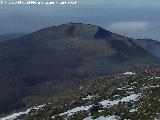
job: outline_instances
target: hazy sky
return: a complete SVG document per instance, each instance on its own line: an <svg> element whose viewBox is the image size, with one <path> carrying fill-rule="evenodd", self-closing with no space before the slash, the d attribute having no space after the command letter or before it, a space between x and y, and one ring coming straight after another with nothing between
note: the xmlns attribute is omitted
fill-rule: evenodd
<svg viewBox="0 0 160 120"><path fill-rule="evenodd" d="M44 5L31 6L25 5L21 6L15 5L0 5L0 34L15 32L31 32L37 30L41 28L60 24L68 22L78 22L94 24L99 25L113 32L114 32L131 37L138 38L151 38L155 39L160 40L160 0L77 0L78 5L48 5L42 6ZM47 0L50 1L57 1L55 0ZM27 0L21 0L24 1L29 1ZM4 1L10 1L6 0ZM17 1L13 0L11 1Z"/></svg>

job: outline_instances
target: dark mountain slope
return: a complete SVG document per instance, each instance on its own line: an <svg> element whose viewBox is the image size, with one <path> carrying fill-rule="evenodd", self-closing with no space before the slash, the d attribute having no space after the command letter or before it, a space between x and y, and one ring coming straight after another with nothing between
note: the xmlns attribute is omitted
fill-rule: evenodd
<svg viewBox="0 0 160 120"><path fill-rule="evenodd" d="M149 39L138 39L133 41L135 42L135 43L143 48L147 51L158 57L160 57L160 42L155 40Z"/></svg>
<svg viewBox="0 0 160 120"><path fill-rule="evenodd" d="M112 33L97 26L93 25L88 25L77 23L70 23L43 29L14 40L1 42L0 45L0 112L8 111L17 107L25 106L27 102L25 101L29 96L38 97L44 96L48 97L53 95L66 87L72 86L73 87L79 85L81 80L97 78L97 77L114 73L118 73L123 72L129 70L129 66L134 65L143 65L147 64L156 63L158 59L151 54L147 52L142 48L136 45L131 39ZM30 103L37 103L42 101L38 99L39 100Z"/></svg>

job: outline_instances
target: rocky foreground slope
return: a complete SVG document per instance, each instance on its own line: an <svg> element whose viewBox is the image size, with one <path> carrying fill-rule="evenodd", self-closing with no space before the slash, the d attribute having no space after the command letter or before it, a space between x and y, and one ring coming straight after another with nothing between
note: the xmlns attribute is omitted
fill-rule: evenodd
<svg viewBox="0 0 160 120"><path fill-rule="evenodd" d="M15 119L26 120L66 120L122 120L126 119L127 120L160 120L160 68L154 69L146 69L145 71L137 73L128 72L112 76L102 77L96 80L92 80L84 86L81 87L76 90L69 90L65 91L61 94L53 98L46 104L40 107L34 108L20 116L14 116ZM1 120L7 120L7 117L11 120L11 116L6 117Z"/></svg>

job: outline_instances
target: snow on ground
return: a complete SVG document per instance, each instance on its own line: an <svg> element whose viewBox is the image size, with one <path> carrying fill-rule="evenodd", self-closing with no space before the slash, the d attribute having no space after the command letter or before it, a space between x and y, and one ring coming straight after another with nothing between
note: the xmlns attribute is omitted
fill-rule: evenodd
<svg viewBox="0 0 160 120"><path fill-rule="evenodd" d="M82 87L79 88L80 90L84 88Z"/></svg>
<svg viewBox="0 0 160 120"><path fill-rule="evenodd" d="M132 110L128 111L132 113L138 111L137 109L131 109Z"/></svg>
<svg viewBox="0 0 160 120"><path fill-rule="evenodd" d="M135 73L131 72L127 72L123 73L123 75L135 75Z"/></svg>
<svg viewBox="0 0 160 120"><path fill-rule="evenodd" d="M131 83L131 85L139 83L135 81L136 82Z"/></svg>
<svg viewBox="0 0 160 120"><path fill-rule="evenodd" d="M89 100L95 97L93 96L89 95L84 98L81 99L85 100Z"/></svg>
<svg viewBox="0 0 160 120"><path fill-rule="evenodd" d="M118 104L120 102L127 102L134 101L138 100L138 97L142 94L132 94L126 97L123 97L123 98L119 100L115 100L111 101L110 100L106 100L99 102L104 108L109 108L113 106ZM67 111L68 112L60 113L59 116L65 116L63 115L71 116L76 113L82 111L87 111L94 105L90 105L86 106L76 107L72 109ZM103 120L103 117L100 118L96 120ZM86 97L89 98L93 98L90 96ZM110 120L109 117L108 119L104 119L106 120ZM54 118L54 116L50 117L53 118ZM87 119L88 118L84 119L87 120Z"/></svg>
<svg viewBox="0 0 160 120"><path fill-rule="evenodd" d="M115 95L112 97L119 97L121 95Z"/></svg>
<svg viewBox="0 0 160 120"><path fill-rule="evenodd" d="M126 97L123 97L123 98L119 100L115 100L111 101L110 100L106 100L99 102L104 108L109 108L113 106L118 104L120 102L124 102L137 101L141 94L132 94Z"/></svg>
<svg viewBox="0 0 160 120"><path fill-rule="evenodd" d="M155 85L157 86L148 86L151 88L156 88L160 87L159 85Z"/></svg>
<svg viewBox="0 0 160 120"><path fill-rule="evenodd" d="M103 117L105 116L100 116L100 117L96 119L92 119L92 116L90 116L86 118L82 119L85 120L118 120L118 116L117 118L114 114L113 116L109 116Z"/></svg>
<svg viewBox="0 0 160 120"><path fill-rule="evenodd" d="M14 113L5 117L1 118L0 119L1 120L13 120L21 115L26 114L27 114L32 110L30 109L25 110L27 111L22 112Z"/></svg>
<svg viewBox="0 0 160 120"><path fill-rule="evenodd" d="M120 102L125 102L136 101L140 95L141 94L132 94L126 97L123 97L123 98L119 100L115 100L111 101L110 100L106 100L99 102L102 106L103 105L104 108L109 108L113 106L118 104ZM76 107L70 110L69 110L66 112L59 114L59 116L68 115L66 116L71 116L76 113L82 111L86 111L90 109L93 105L88 105L90 106L86 106ZM101 119L97 119L97 120L101 120ZM53 115L52 119L54 117ZM102 120L104 119L102 117L102 119Z"/></svg>
<svg viewBox="0 0 160 120"><path fill-rule="evenodd" d="M98 103L100 104L104 107L102 108L109 108L115 106L113 105L118 105L119 102L123 102L138 101L140 96L141 96L141 93L137 94L133 91L129 91L134 89L134 86L130 87L131 86L127 85L121 88L116 88L119 90L125 90L129 95L120 99L112 100L113 101L109 100L104 100ZM64 116L65 114L68 118L69 117L73 115L78 112L83 111L87 111L93 106L95 105L90 105L86 106L76 107L72 109L67 111L68 112L60 113L59 116ZM110 116L104 117L102 116L96 119L97 120L116 120L115 117L117 116ZM81 99L85 100L89 100L95 97L96 96L89 95ZM88 116L90 117L84 118L84 120L92 120L92 116ZM138 109L133 109L131 110L130 111L130 112L134 112ZM137 82L133 82L132 84L137 84ZM53 115L51 118L55 118ZM116 95L113 97L118 96L120 95ZM98 112L104 112L102 111L104 110L100 111Z"/></svg>
<svg viewBox="0 0 160 120"><path fill-rule="evenodd" d="M134 90L134 88L132 87L128 88L126 89L128 90Z"/></svg>
<svg viewBox="0 0 160 120"><path fill-rule="evenodd" d="M99 113L106 111L104 110L98 110Z"/></svg>
<svg viewBox="0 0 160 120"><path fill-rule="evenodd" d="M41 105L39 106L27 109L26 111L22 112L20 112L14 113L2 118L0 118L0 120L13 120L22 115L27 114L32 110L37 110L45 106L46 105Z"/></svg>
<svg viewBox="0 0 160 120"><path fill-rule="evenodd" d="M124 90L121 88L117 88L117 90Z"/></svg>
<svg viewBox="0 0 160 120"><path fill-rule="evenodd" d="M140 88L143 90L151 88L159 88L160 86L158 85L154 86L147 86Z"/></svg>
<svg viewBox="0 0 160 120"><path fill-rule="evenodd" d="M66 116L71 116L76 113L82 111L86 111L90 109L93 105L88 105L90 106L85 106L77 107L67 111L68 112L66 112L59 114L59 116L68 115Z"/></svg>
<svg viewBox="0 0 160 120"><path fill-rule="evenodd" d="M149 78L149 80L158 79L160 79L160 77L153 77Z"/></svg>
<svg viewBox="0 0 160 120"><path fill-rule="evenodd" d="M155 79L160 79L160 77L155 77Z"/></svg>

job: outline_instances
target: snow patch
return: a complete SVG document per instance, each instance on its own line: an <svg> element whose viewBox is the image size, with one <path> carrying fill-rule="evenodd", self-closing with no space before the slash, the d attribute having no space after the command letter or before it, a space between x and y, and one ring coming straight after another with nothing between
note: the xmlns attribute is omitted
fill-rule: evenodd
<svg viewBox="0 0 160 120"><path fill-rule="evenodd" d="M0 120L13 120L22 115L27 114L32 110L37 110L45 106L46 105L41 105L39 106L27 109L26 111L22 112L20 112L14 113L2 118L0 118Z"/></svg>
<svg viewBox="0 0 160 120"><path fill-rule="evenodd" d="M84 98L81 99L85 100L89 100L95 97L93 96L89 95Z"/></svg>
<svg viewBox="0 0 160 120"><path fill-rule="evenodd" d="M112 97L119 97L121 95L115 95Z"/></svg>
<svg viewBox="0 0 160 120"><path fill-rule="evenodd" d="M82 87L79 88L80 90L84 88Z"/></svg>
<svg viewBox="0 0 160 120"><path fill-rule="evenodd" d="M118 116L117 118L114 114L113 116L109 116L103 117L105 116L100 116L100 117L96 119L92 119L92 116L90 116L86 118L82 119L85 120L118 120Z"/></svg>
<svg viewBox="0 0 160 120"><path fill-rule="evenodd" d="M143 90L150 88L156 88L160 87L159 85L155 85L157 86L147 86L140 88Z"/></svg>
<svg viewBox="0 0 160 120"><path fill-rule="evenodd" d="M90 106L85 106L77 107L67 111L68 112L66 112L59 114L59 116L68 115L66 116L71 116L76 113L82 111L86 111L90 109L93 105L88 105Z"/></svg>
<svg viewBox="0 0 160 120"><path fill-rule="evenodd" d="M119 100L115 100L111 101L110 100L106 100L99 102L104 108L109 108L113 106L118 104L120 102L124 102L137 101L138 100L138 96L139 98L141 94L132 94L126 97L123 97L123 98Z"/></svg>
<svg viewBox="0 0 160 120"><path fill-rule="evenodd" d="M135 73L131 72L127 72L123 73L123 75L135 75Z"/></svg>
<svg viewBox="0 0 160 120"><path fill-rule="evenodd" d="M131 109L132 110L128 111L132 113L138 111L137 109Z"/></svg>
<svg viewBox="0 0 160 120"><path fill-rule="evenodd" d="M153 77L149 78L149 80L158 79L160 79L160 77Z"/></svg>
<svg viewBox="0 0 160 120"><path fill-rule="evenodd" d="M124 89L120 88L117 88L117 90L121 90L120 91Z"/></svg>
<svg viewBox="0 0 160 120"><path fill-rule="evenodd" d="M131 83L131 86L133 84L137 84L139 82L135 82Z"/></svg>
<svg viewBox="0 0 160 120"><path fill-rule="evenodd" d="M90 116L83 119L84 120L93 120L92 117L93 116Z"/></svg>
<svg viewBox="0 0 160 120"><path fill-rule="evenodd" d="M99 113L104 112L104 110L98 110Z"/></svg>
<svg viewBox="0 0 160 120"><path fill-rule="evenodd" d="M121 99L120 102L124 102L137 101L138 100L138 96L139 98L141 94L140 93L138 94L132 94L128 96Z"/></svg>
<svg viewBox="0 0 160 120"><path fill-rule="evenodd" d="M160 77L155 77L155 79L160 79Z"/></svg>
<svg viewBox="0 0 160 120"><path fill-rule="evenodd" d="M128 90L134 90L134 88L132 87L128 88L126 89Z"/></svg>

